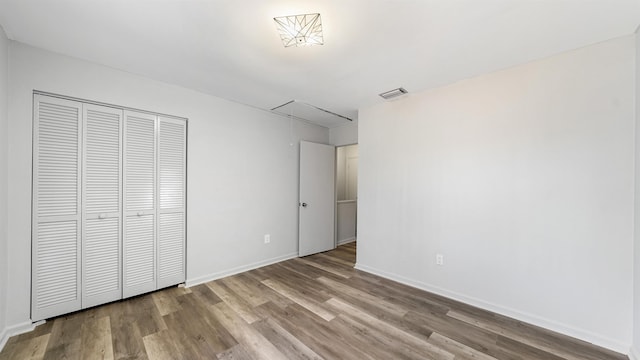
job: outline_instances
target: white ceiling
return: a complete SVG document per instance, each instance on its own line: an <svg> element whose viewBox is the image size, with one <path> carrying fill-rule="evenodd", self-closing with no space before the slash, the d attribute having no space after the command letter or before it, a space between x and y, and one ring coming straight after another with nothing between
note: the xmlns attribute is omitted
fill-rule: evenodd
<svg viewBox="0 0 640 360"><path fill-rule="evenodd" d="M376 94L401 86L413 93L616 37L631 34L640 23L640 0L303 0L0 0L0 22L9 38L31 45L175 84L264 109L271 109L292 100L297 100L352 118L357 118L357 109L383 100ZM284 48L275 27L273 16L321 12L325 44L321 46Z"/></svg>

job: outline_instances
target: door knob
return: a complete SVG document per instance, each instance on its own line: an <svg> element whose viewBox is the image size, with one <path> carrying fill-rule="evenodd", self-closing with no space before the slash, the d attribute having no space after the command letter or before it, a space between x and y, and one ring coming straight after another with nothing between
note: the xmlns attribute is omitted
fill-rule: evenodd
<svg viewBox="0 0 640 360"><path fill-rule="evenodd" d="M307 207L307 203L304 203L304 202L300 205L303 207Z"/></svg>

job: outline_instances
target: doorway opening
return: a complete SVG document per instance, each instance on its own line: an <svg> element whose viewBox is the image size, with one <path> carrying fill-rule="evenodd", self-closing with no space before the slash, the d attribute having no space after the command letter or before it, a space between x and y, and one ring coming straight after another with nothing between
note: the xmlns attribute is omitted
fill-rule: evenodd
<svg viewBox="0 0 640 360"><path fill-rule="evenodd" d="M336 154L336 245L340 245L356 241L357 237L357 214L358 170L358 144L337 147Z"/></svg>

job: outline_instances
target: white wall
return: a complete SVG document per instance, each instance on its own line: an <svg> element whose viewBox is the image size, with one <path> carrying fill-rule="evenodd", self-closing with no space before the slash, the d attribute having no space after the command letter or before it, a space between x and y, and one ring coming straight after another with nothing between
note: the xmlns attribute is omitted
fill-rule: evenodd
<svg viewBox="0 0 640 360"><path fill-rule="evenodd" d="M357 209L357 203L354 201L338 201L336 210L337 214L336 219L337 217L337 237L336 241L338 245L350 242L356 239Z"/></svg>
<svg viewBox="0 0 640 360"><path fill-rule="evenodd" d="M8 50L9 42L3 30L0 26L0 350L2 348L7 339L5 338L6 320L7 290L7 263L8 259L7 246L7 238L8 234L7 229L8 224L7 219L8 214L7 210L7 185L8 173L7 162L8 158L7 153L7 145L8 139L7 132L8 114L7 110L8 84Z"/></svg>
<svg viewBox="0 0 640 360"><path fill-rule="evenodd" d="M357 161L358 153L358 144L355 145L341 146L337 148L336 155L336 180L337 204L337 244L339 245L352 241L356 238L357 208L357 176L349 176L348 165L349 159ZM352 189L352 194L349 194L349 189Z"/></svg>
<svg viewBox="0 0 640 360"><path fill-rule="evenodd" d="M337 146L351 145L358 143L358 121L352 123L338 127L332 128L330 130L330 144Z"/></svg>
<svg viewBox="0 0 640 360"><path fill-rule="evenodd" d="M336 185L337 199L338 201L345 200L356 200L353 196L349 197L348 190L349 188L357 190L357 177L353 177L349 178L347 168L349 158L350 159L358 157L358 150L357 145L341 146L337 147L336 152Z"/></svg>
<svg viewBox="0 0 640 360"><path fill-rule="evenodd" d="M346 147L337 147L336 152L336 197L338 201L346 200Z"/></svg>
<svg viewBox="0 0 640 360"><path fill-rule="evenodd" d="M186 89L148 79L12 42L10 48L9 115L9 244L8 324L18 324L29 320L30 246L30 216L32 95L33 89L189 118L188 158L187 239L187 283L195 283L243 269L297 255L298 145L300 139L328 143L329 134L327 129L294 121L291 134L289 119ZM262 236L271 233L271 244L264 245Z"/></svg>
<svg viewBox="0 0 640 360"><path fill-rule="evenodd" d="M635 56L636 71L635 75L636 87L635 139L636 143L635 154L635 215L634 238L634 319L633 342L631 351L632 355L630 356L632 360L640 360L640 31L640 27L635 34L636 58Z"/></svg>
<svg viewBox="0 0 640 360"><path fill-rule="evenodd" d="M627 354L632 338L633 261L635 46L631 35L422 93L410 95L405 100L383 103L359 111L360 178L359 183L358 267L602 345ZM444 266L435 266L435 253L444 253Z"/></svg>

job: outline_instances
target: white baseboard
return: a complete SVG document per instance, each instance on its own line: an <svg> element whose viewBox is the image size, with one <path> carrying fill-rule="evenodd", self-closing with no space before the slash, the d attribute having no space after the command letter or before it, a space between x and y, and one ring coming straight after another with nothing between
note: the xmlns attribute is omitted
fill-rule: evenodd
<svg viewBox="0 0 640 360"><path fill-rule="evenodd" d="M639 350L635 347L631 347L629 355L629 359L632 360L640 360L640 350Z"/></svg>
<svg viewBox="0 0 640 360"><path fill-rule="evenodd" d="M336 241L338 246L342 245L356 241L356 237L351 237L349 238Z"/></svg>
<svg viewBox="0 0 640 360"><path fill-rule="evenodd" d="M455 300L521 321L547 329L591 343L620 353L625 354L629 351L629 345L613 339L551 320L496 304L462 294L424 283L395 274L373 268L357 263L355 266L356 269L370 273L407 285Z"/></svg>
<svg viewBox="0 0 640 360"><path fill-rule="evenodd" d="M24 333L34 330L36 325L29 321L6 327L0 332L0 352L3 349L10 337Z"/></svg>
<svg viewBox="0 0 640 360"><path fill-rule="evenodd" d="M236 274L251 270L276 263L298 257L298 253L292 253L285 255L261 261L254 263L241 266L227 270L202 276L197 277L192 279L187 279L186 283L186 287L190 287Z"/></svg>

